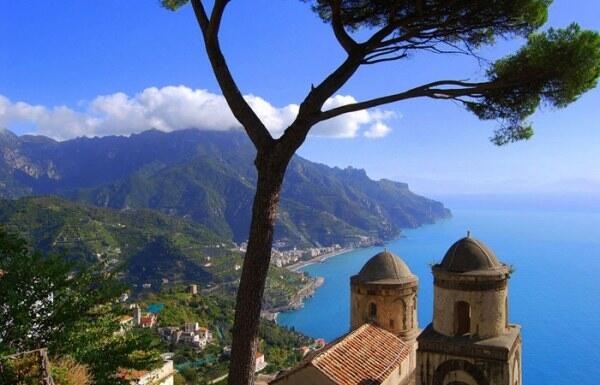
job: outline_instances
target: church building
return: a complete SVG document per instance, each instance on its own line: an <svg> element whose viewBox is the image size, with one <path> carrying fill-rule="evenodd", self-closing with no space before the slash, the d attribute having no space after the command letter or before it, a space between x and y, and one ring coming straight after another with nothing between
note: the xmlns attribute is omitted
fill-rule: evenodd
<svg viewBox="0 0 600 385"><path fill-rule="evenodd" d="M520 327L508 322L508 280L511 268L500 262L492 251L481 242L468 235L451 246L440 263L432 267L434 279L434 319L424 330L420 330L417 319L417 301L418 279L401 259L387 251L381 252L370 259L357 274L350 279L351 304L350 331L318 351L308 355L298 366L277 376L270 384L277 385L521 385L521 346Z"/></svg>

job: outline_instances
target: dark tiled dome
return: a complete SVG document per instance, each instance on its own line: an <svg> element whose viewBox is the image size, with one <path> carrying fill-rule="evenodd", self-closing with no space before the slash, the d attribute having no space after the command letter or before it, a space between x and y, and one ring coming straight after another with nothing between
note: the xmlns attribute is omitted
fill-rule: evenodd
<svg viewBox="0 0 600 385"><path fill-rule="evenodd" d="M387 251L383 251L372 257L363 267L357 276L363 282L392 281L402 281L414 277L407 265L398 257Z"/></svg>
<svg viewBox="0 0 600 385"><path fill-rule="evenodd" d="M465 272L497 269L502 266L493 251L482 242L468 236L454 243L448 250L439 266L442 269L451 272L457 272L461 273Z"/></svg>

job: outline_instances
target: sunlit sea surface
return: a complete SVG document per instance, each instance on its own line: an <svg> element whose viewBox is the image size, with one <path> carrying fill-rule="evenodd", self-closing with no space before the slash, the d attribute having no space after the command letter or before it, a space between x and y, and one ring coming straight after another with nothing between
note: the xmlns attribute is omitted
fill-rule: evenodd
<svg viewBox="0 0 600 385"><path fill-rule="evenodd" d="M432 277L429 264L440 261L448 247L470 229L472 236L483 241L495 251L500 260L514 266L515 272L509 282L509 308L510 322L522 324L523 344L523 376L525 385L567 384L596 385L600 383L600 211L571 210L554 211L546 210L525 211L521 210L454 209L452 218L435 224L403 232L404 238L389 242L385 247L403 258L419 279L418 316L422 329L432 320ZM307 300L303 309L278 315L278 323L292 327L308 335L331 340L349 330L349 277L357 273L365 262L383 247L354 250L303 269L311 275L325 277L325 282L312 299Z"/></svg>

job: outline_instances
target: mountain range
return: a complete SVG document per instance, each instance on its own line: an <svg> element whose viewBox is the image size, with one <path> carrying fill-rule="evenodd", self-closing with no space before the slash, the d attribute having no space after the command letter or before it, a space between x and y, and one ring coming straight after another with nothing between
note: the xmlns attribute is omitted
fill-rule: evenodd
<svg viewBox="0 0 600 385"><path fill-rule="evenodd" d="M81 138L59 142L43 136L18 136L7 130L0 131L0 197L12 199L32 195L56 195L74 201L117 210L150 209L172 216L185 218L195 222L222 238L242 242L247 239L256 175L253 165L255 150L243 132L220 132L191 129L168 133L152 130L126 137ZM275 237L285 247L325 246L337 243L345 245L357 244L366 239L375 241L398 236L401 228L414 227L449 216L450 212L440 203L415 194L403 183L387 180L374 181L362 170L349 167L342 169L312 162L296 155L286 173Z"/></svg>

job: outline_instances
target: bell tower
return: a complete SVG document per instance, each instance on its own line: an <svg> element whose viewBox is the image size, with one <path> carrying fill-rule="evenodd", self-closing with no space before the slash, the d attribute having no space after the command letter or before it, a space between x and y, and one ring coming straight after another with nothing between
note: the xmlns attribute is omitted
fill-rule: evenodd
<svg viewBox="0 0 600 385"><path fill-rule="evenodd" d="M413 347L410 360L410 367L413 371L416 363L416 338L420 331L417 319L417 299L418 279L401 259L388 251L384 251L373 256L363 267L357 275L352 276L350 280L351 292L351 322L350 329L354 330L366 323L372 323L396 335Z"/></svg>
<svg viewBox="0 0 600 385"><path fill-rule="evenodd" d="M451 246L440 263L432 267L434 279L434 308L433 321L418 338L419 346L417 356L417 385L443 385L449 383L471 385L521 385L521 339L519 326L508 324L508 281L511 268L499 262L493 251L480 241L468 235Z"/></svg>

